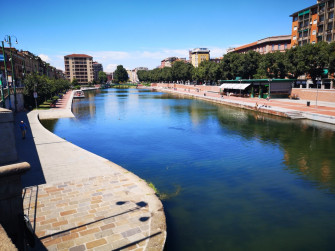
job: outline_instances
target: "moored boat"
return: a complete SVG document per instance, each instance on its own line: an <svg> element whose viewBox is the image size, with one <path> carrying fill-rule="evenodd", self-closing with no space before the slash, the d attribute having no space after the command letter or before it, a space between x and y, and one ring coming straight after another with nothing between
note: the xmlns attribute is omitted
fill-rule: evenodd
<svg viewBox="0 0 335 251"><path fill-rule="evenodd" d="M85 98L84 92L81 90L76 90L74 93L73 98Z"/></svg>

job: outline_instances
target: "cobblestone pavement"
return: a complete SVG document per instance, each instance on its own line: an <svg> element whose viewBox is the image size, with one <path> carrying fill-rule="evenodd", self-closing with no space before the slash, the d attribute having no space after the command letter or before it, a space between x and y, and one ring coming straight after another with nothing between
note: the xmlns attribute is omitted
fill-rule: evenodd
<svg viewBox="0 0 335 251"><path fill-rule="evenodd" d="M93 177L80 180L75 182L71 181L50 185L32 186L24 190L24 207L25 213L29 216L38 238L43 246L50 250L155 250L161 250L162 246L155 246L155 240L159 243L164 235L164 229L157 227L153 229L150 227L152 219L155 215L150 209L146 196L135 191L138 185L122 175L123 174Z"/></svg>

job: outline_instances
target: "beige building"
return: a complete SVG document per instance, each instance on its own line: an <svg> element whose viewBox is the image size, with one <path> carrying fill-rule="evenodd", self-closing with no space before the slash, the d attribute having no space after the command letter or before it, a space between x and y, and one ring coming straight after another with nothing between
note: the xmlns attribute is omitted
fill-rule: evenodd
<svg viewBox="0 0 335 251"><path fill-rule="evenodd" d="M191 50L189 54L190 54L191 58L190 59L191 62L194 67L198 67L202 61L206 61L210 60L210 50L206 48L198 48Z"/></svg>
<svg viewBox="0 0 335 251"><path fill-rule="evenodd" d="M138 67L132 70L127 70L128 75L129 79L130 82L134 83L138 83L139 81L139 79L137 73L139 70L143 70L148 71L148 68L146 67Z"/></svg>
<svg viewBox="0 0 335 251"><path fill-rule="evenodd" d="M83 54L70 54L72 55L68 55L64 56L65 69L65 73L66 77L69 81L73 81L73 79L76 79L80 85L83 84L87 84L92 81L94 80L93 67L93 57Z"/></svg>

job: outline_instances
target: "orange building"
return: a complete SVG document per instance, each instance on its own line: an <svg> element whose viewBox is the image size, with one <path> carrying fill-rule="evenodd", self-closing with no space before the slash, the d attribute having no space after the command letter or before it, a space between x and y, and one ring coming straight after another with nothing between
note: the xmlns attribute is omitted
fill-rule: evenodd
<svg viewBox="0 0 335 251"><path fill-rule="evenodd" d="M249 51L255 51L261 54L264 54L273 52L278 51L283 52L291 48L291 35L283 35L281 36L274 36L262 39L255 42L238 47L229 49L229 52L245 53Z"/></svg>
<svg viewBox="0 0 335 251"><path fill-rule="evenodd" d="M314 44L321 41L331 42L335 40L334 19L334 0L327 1L321 0L314 5L301 10L292 14L292 25L291 46L302 45L310 43Z"/></svg>

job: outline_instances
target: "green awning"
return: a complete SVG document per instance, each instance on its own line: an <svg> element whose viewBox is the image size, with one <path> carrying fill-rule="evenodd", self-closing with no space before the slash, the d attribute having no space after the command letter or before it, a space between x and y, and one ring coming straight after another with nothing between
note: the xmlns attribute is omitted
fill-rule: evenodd
<svg viewBox="0 0 335 251"><path fill-rule="evenodd" d="M310 13L310 10L305 10L307 11L301 12L297 15L300 16Z"/></svg>

